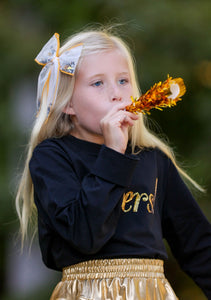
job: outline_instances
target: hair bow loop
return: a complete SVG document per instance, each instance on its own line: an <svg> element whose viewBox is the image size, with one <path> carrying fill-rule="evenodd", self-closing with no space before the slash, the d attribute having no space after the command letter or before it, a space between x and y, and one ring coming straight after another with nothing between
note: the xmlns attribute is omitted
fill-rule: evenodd
<svg viewBox="0 0 211 300"><path fill-rule="evenodd" d="M58 33L55 33L53 36L45 45L41 50L35 59L36 62L41 65L45 65L54 59L58 54L60 46L59 35Z"/></svg>
<svg viewBox="0 0 211 300"><path fill-rule="evenodd" d="M66 51L59 57L60 65L60 71L66 74L70 75L74 75L75 69L78 62L79 57L80 57L83 46L83 44L77 44Z"/></svg>

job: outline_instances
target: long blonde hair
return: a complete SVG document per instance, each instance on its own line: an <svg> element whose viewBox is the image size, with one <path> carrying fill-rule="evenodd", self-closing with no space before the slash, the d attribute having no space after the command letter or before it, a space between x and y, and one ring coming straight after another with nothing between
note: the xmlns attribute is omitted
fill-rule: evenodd
<svg viewBox="0 0 211 300"><path fill-rule="evenodd" d="M29 164L34 148L45 139L53 137L59 138L60 137L70 133L73 126L71 119L68 115L62 112L63 110L70 100L74 89L75 76L77 76L77 72L80 68L80 63L84 56L102 51L118 48L127 59L133 88L133 97L139 97L141 92L140 91L136 76L134 59L127 44L122 39L105 29L100 29L98 30L87 30L74 35L66 41L60 49L59 54L60 55L71 47L79 43L83 43L83 50L76 69L76 73L74 77L64 74L60 74L60 80L57 98L54 106L49 117L48 122L46 122L47 104L46 106L47 90L46 88L43 92L40 111L35 121L28 146L28 152L24 169L20 182L16 198L16 208L20 222L20 230L22 238L22 246L29 226L35 220L37 212L34 202L34 190L32 181L29 170ZM129 133L129 138L134 153L136 145L140 148L140 150L146 147L158 148L170 158L181 174L185 178L194 185L197 189L202 190L202 188L181 169L176 162L174 152L167 143L163 141L150 131L147 125L146 126L147 118L142 114L140 114L140 118L130 130Z"/></svg>

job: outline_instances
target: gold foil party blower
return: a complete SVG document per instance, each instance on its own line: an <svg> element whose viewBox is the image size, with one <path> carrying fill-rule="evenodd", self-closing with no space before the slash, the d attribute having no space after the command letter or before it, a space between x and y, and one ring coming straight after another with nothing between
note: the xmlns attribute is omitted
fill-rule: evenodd
<svg viewBox="0 0 211 300"><path fill-rule="evenodd" d="M140 112L146 114L150 114L149 111L154 108L157 109L162 110L162 108L171 107L176 106L177 102L181 100L181 96L185 95L186 89L184 82L182 78L173 78L168 75L167 79L163 82L159 82L154 84L145 94L141 95L138 99L133 99L135 98L131 97L132 101L132 104L126 107L126 110L131 112L138 113Z"/></svg>

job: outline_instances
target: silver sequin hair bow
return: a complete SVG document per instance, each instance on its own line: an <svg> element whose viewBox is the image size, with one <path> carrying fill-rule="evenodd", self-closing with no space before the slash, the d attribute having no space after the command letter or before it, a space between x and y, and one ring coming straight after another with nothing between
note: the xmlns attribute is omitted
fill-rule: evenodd
<svg viewBox="0 0 211 300"><path fill-rule="evenodd" d="M73 76L79 59L80 57L83 46L82 44L78 44L70 48L63 53L59 56L60 41L59 40L59 34L55 33L51 39L47 42L35 59L37 63L43 66L43 67L39 75L38 81L37 100L37 109L39 113L41 105L42 97L44 89L47 88L47 117L48 117L55 102L57 97L59 83L60 77L60 71L68 75Z"/></svg>

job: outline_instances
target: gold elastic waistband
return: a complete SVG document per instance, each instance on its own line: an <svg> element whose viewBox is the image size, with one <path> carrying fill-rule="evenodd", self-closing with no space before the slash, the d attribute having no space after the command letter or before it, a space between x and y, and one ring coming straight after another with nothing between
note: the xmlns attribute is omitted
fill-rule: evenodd
<svg viewBox="0 0 211 300"><path fill-rule="evenodd" d="M63 269L63 275L62 280L85 279L116 278L114 277L126 278L124 277L131 278L148 278L146 277L155 278L164 278L163 261L155 259L139 259L133 258L131 259L108 259L92 260L84 262L67 267Z"/></svg>

